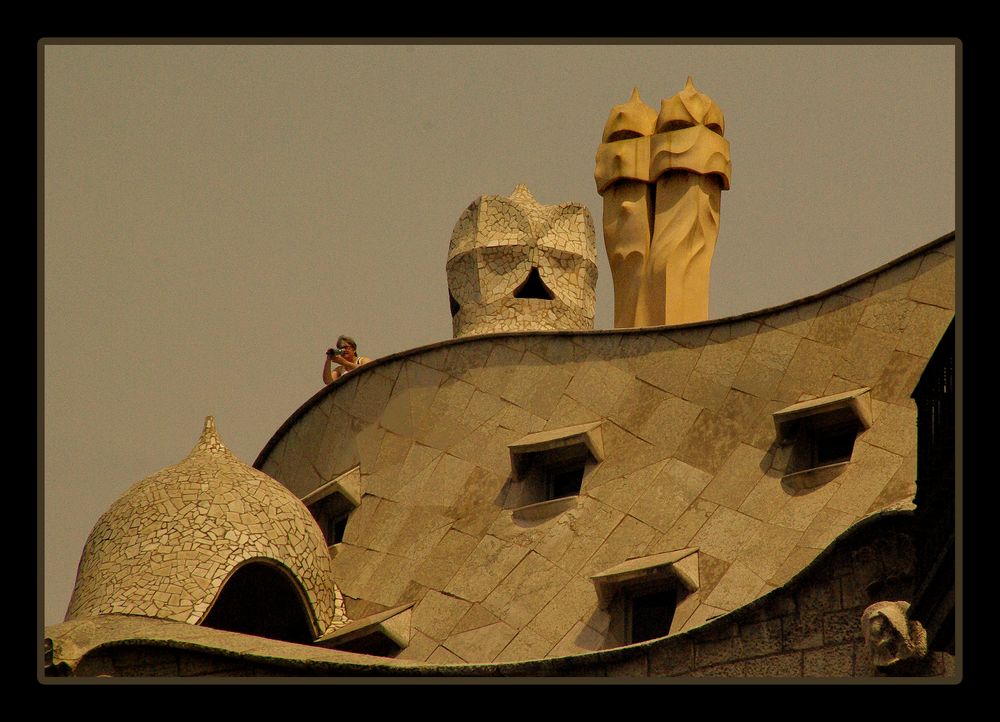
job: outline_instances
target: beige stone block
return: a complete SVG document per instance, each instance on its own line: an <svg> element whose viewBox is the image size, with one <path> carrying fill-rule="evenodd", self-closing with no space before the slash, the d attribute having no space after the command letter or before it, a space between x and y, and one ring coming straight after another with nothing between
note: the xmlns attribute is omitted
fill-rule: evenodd
<svg viewBox="0 0 1000 722"><path fill-rule="evenodd" d="M468 480L476 470L476 466L468 461L449 454L442 454L430 474L422 474L406 485L397 495L408 504L432 505L447 508L454 504L466 490Z"/></svg>
<svg viewBox="0 0 1000 722"><path fill-rule="evenodd" d="M872 297L867 303L859 323L860 326L890 334L897 335L905 329L910 314L918 304L913 300L883 293Z"/></svg>
<svg viewBox="0 0 1000 722"><path fill-rule="evenodd" d="M515 628L519 629L527 625L566 584L570 580L570 575L539 555L532 552L528 554L482 603L484 607Z"/></svg>
<svg viewBox="0 0 1000 722"><path fill-rule="evenodd" d="M759 520L720 505L691 540L691 545L724 561L731 562L737 559L740 548L758 533L763 525Z"/></svg>
<svg viewBox="0 0 1000 722"><path fill-rule="evenodd" d="M817 486L797 488L793 490L791 486L787 484L781 485L784 491L791 494L786 504L773 515L769 522L792 529L803 531L809 527L818 512L827 505L829 501L840 488L840 483L836 481L831 481L825 484Z"/></svg>
<svg viewBox="0 0 1000 722"><path fill-rule="evenodd" d="M511 641L494 660L497 663L512 662L531 659L540 659L545 657L553 646L552 642L528 628L519 631Z"/></svg>
<svg viewBox="0 0 1000 722"><path fill-rule="evenodd" d="M838 348L845 348L853 335L864 309L864 304L857 302L846 296L839 294L835 294L825 298L808 337L814 341Z"/></svg>
<svg viewBox="0 0 1000 722"><path fill-rule="evenodd" d="M840 487L827 504L829 508L845 512L855 516L861 516L882 491L899 468L903 457L858 440L855 444L852 462L838 479Z"/></svg>
<svg viewBox="0 0 1000 722"><path fill-rule="evenodd" d="M517 432L524 435L542 430L547 420L535 415L518 406L511 404L505 404L501 411L492 418L488 424L494 423L499 427Z"/></svg>
<svg viewBox="0 0 1000 722"><path fill-rule="evenodd" d="M808 339L802 339L780 385L791 385L807 393L818 396L823 393L831 377L842 364L843 353L840 349Z"/></svg>
<svg viewBox="0 0 1000 722"><path fill-rule="evenodd" d="M606 421L601 425L601 430L605 453L605 461L596 468L595 473L600 472L605 465L616 470L618 474L625 474L644 467L662 459L664 455L661 449L629 433L612 422Z"/></svg>
<svg viewBox="0 0 1000 722"><path fill-rule="evenodd" d="M424 597L413 609L412 626L430 638L439 642L447 638L456 624L472 605L466 601L430 590Z"/></svg>
<svg viewBox="0 0 1000 722"><path fill-rule="evenodd" d="M739 427L744 435L752 437L756 435L756 427L764 418L770 425L773 438L773 422L771 422L770 414L765 414L766 400L734 388L729 390L724 401L719 410L720 415L734 421Z"/></svg>
<svg viewBox="0 0 1000 722"><path fill-rule="evenodd" d="M499 397L503 395L509 382L518 371L523 352L513 350L508 346L495 342L486 361L478 376L476 383L478 389L492 396Z"/></svg>
<svg viewBox="0 0 1000 722"><path fill-rule="evenodd" d="M415 661L419 662L426 661L428 657L438 646L438 642L417 630L411 628L410 636L408 645L396 655L395 659Z"/></svg>
<svg viewBox="0 0 1000 722"><path fill-rule="evenodd" d="M697 406L716 411L720 408L730 389L730 385L723 385L695 370L689 376L682 395L684 399Z"/></svg>
<svg viewBox="0 0 1000 722"><path fill-rule="evenodd" d="M688 378L697 363L701 353L700 347L690 348L675 344L664 338L658 344L663 344L665 348L659 348L651 353L636 375L640 379L669 393L679 396L683 393Z"/></svg>
<svg viewBox="0 0 1000 722"><path fill-rule="evenodd" d="M869 444L901 456L909 454L916 448L917 420L915 403L911 402L904 406L888 403L883 406L872 427L861 434L858 439Z"/></svg>
<svg viewBox="0 0 1000 722"><path fill-rule="evenodd" d="M710 594L716 585L729 568L730 563L720 560L700 550L697 555L699 586L692 596L698 597L702 601Z"/></svg>
<svg viewBox="0 0 1000 722"><path fill-rule="evenodd" d="M408 358L404 364L396 385L398 389L401 380L405 379L406 391L405 395L410 405L411 419L415 425L419 417L425 414L430 410L437 395L438 388L449 376L441 371L429 367Z"/></svg>
<svg viewBox="0 0 1000 722"><path fill-rule="evenodd" d="M688 508L668 531L645 550L644 554L652 554L680 549L689 546L691 541L712 515L719 505L698 498Z"/></svg>
<svg viewBox="0 0 1000 722"><path fill-rule="evenodd" d="M429 506L408 507L401 524L392 536L386 550L391 553L416 559L423 559L444 535L452 519L442 514L440 508Z"/></svg>
<svg viewBox="0 0 1000 722"><path fill-rule="evenodd" d="M467 438L474 429L467 424L464 417L440 417L433 423L427 423L416 429L413 436L414 440L429 447L441 450L448 450ZM426 415L425 419L430 420L430 415Z"/></svg>
<svg viewBox="0 0 1000 722"><path fill-rule="evenodd" d="M873 295L882 294L886 297L906 297L912 280L916 275L923 260L923 256L916 256L893 266L878 274L873 291Z"/></svg>
<svg viewBox="0 0 1000 722"><path fill-rule="evenodd" d="M386 432L379 426L372 424L368 424L356 433L356 443L358 454L358 460L362 474L370 473L373 468L379 452L382 438Z"/></svg>
<svg viewBox="0 0 1000 722"><path fill-rule="evenodd" d="M780 619L774 618L752 623L741 623L739 629L739 635L736 641L737 649L737 656L745 658L749 658L778 653L782 651L782 644L781 623Z"/></svg>
<svg viewBox="0 0 1000 722"><path fill-rule="evenodd" d="M624 514L614 510L597 501L582 496L576 507L558 516L553 523L548 524L545 532L534 546L534 551L568 572L575 573L592 555L624 518Z"/></svg>
<svg viewBox="0 0 1000 722"><path fill-rule="evenodd" d="M641 425L636 435L658 447L662 453L669 454L675 451L696 420L701 410L699 406L680 398L668 396L654 406L651 410L648 417Z"/></svg>
<svg viewBox="0 0 1000 722"><path fill-rule="evenodd" d="M603 635L581 622L577 622L573 627L548 653L547 657L555 657L579 654L602 649L605 641Z"/></svg>
<svg viewBox="0 0 1000 722"><path fill-rule="evenodd" d="M707 473L675 459L670 459L659 470L645 490L627 510L635 517L662 532L667 532L703 491L711 478Z"/></svg>
<svg viewBox="0 0 1000 722"><path fill-rule="evenodd" d="M500 621L497 616L493 614L479 604L473 604L465 613L459 617L457 622L451 632L453 634L457 634L474 629L476 629L494 624Z"/></svg>
<svg viewBox="0 0 1000 722"><path fill-rule="evenodd" d="M465 425L472 429L477 428L495 416L506 405L504 401L495 395L476 389L462 413L462 419Z"/></svg>
<svg viewBox="0 0 1000 722"><path fill-rule="evenodd" d="M712 331L711 327L701 326L676 329L671 329L664 334L667 339L681 346L688 348L697 349L702 347L707 343Z"/></svg>
<svg viewBox="0 0 1000 722"><path fill-rule="evenodd" d="M483 601L493 590L502 579L507 576L528 553L528 549L515 544L510 544L487 534L479 542L476 548L468 557L443 591L474 602Z"/></svg>
<svg viewBox="0 0 1000 722"><path fill-rule="evenodd" d="M732 420L708 410L703 410L684 439L675 455L676 458L700 469L714 475L739 443L740 429Z"/></svg>
<svg viewBox="0 0 1000 722"><path fill-rule="evenodd" d="M399 476L407 482L418 477L436 464L442 456L442 451L416 442L410 446L399 470Z"/></svg>
<svg viewBox="0 0 1000 722"><path fill-rule="evenodd" d="M770 467L771 455L751 446L740 443L734 449L710 482L702 492L702 498L736 510Z"/></svg>
<svg viewBox="0 0 1000 722"><path fill-rule="evenodd" d="M473 469L464 482L464 490L460 492L445 512L451 517L457 520L455 524L456 528L462 528L466 525L460 521L474 516L483 515L485 525L482 530L486 529L496 516L501 513L502 496L507 479L478 467Z"/></svg>
<svg viewBox="0 0 1000 722"><path fill-rule="evenodd" d="M433 589L440 590L445 588L450 580L477 546L478 539L451 528L434 547L425 559L416 568L413 575L414 580Z"/></svg>
<svg viewBox="0 0 1000 722"><path fill-rule="evenodd" d="M439 646L427 657L426 661L431 664L438 665L465 664L465 660L453 653L443 646Z"/></svg>
<svg viewBox="0 0 1000 722"><path fill-rule="evenodd" d="M926 359L899 351L894 351L879 380L872 388L871 394L873 399L904 405L910 403L910 395L915 387L927 363Z"/></svg>
<svg viewBox="0 0 1000 722"><path fill-rule="evenodd" d="M331 398L335 407L338 408L343 412L349 412L360 381L363 375L354 375L343 383L337 386L330 394L329 398Z"/></svg>
<svg viewBox="0 0 1000 722"><path fill-rule="evenodd" d="M743 563L737 561L732 564L705 601L707 605L726 610L733 610L756 598L766 582L762 579Z"/></svg>
<svg viewBox="0 0 1000 722"><path fill-rule="evenodd" d="M739 550L737 561L741 562L763 580L769 580L782 566L785 560L791 555L803 533L789 528L771 524L766 524Z"/></svg>
<svg viewBox="0 0 1000 722"><path fill-rule="evenodd" d="M823 301L815 301L808 304L802 305L796 304L790 307L769 314L762 319L763 323L767 326L781 330L800 337L808 336L811 330L813 322L821 307Z"/></svg>
<svg viewBox="0 0 1000 722"><path fill-rule="evenodd" d="M738 508L739 511L762 521L769 522L778 517L794 496L794 490L781 484L781 473L771 469L759 479ZM788 523L783 525L792 528Z"/></svg>
<svg viewBox="0 0 1000 722"><path fill-rule="evenodd" d="M598 335L584 335L571 337L573 342L585 349L591 357L604 361L610 361L620 356L620 335L617 333L607 333Z"/></svg>
<svg viewBox="0 0 1000 722"><path fill-rule="evenodd" d="M579 576L588 577L633 557L640 556L656 532L651 527L635 518L626 515L598 549L583 565L578 572Z"/></svg>
<svg viewBox="0 0 1000 722"><path fill-rule="evenodd" d="M409 509L403 504L365 494L359 507L352 512L350 522L344 532L344 541L381 552L388 552L392 541L409 514Z"/></svg>
<svg viewBox="0 0 1000 722"><path fill-rule="evenodd" d="M475 385L476 372L486 363L492 348L492 339L469 339L469 342L449 346L443 370L451 376L464 380Z"/></svg>
<svg viewBox="0 0 1000 722"><path fill-rule="evenodd" d="M657 344L655 335L647 332L639 332L622 329L617 358L607 359L622 370L634 376L645 366L646 357L655 350Z"/></svg>
<svg viewBox="0 0 1000 722"><path fill-rule="evenodd" d="M491 662L506 647L517 634L517 630L502 622L497 623L451 635L445 643L446 648L466 661L471 662Z"/></svg>
<svg viewBox="0 0 1000 722"><path fill-rule="evenodd" d="M842 512L825 506L817 512L812 521L805 531L799 542L800 546L823 550L857 520L857 516Z"/></svg>
<svg viewBox="0 0 1000 722"><path fill-rule="evenodd" d="M769 399L774 398L783 376L783 372L763 365L752 358L747 358L734 379L732 387L753 396L763 399Z"/></svg>
<svg viewBox="0 0 1000 722"><path fill-rule="evenodd" d="M451 454L496 475L507 476L511 471L510 453L507 445L515 442L525 434L521 432L501 427L496 427L488 431L483 426L469 434L467 438L451 448Z"/></svg>
<svg viewBox="0 0 1000 722"><path fill-rule="evenodd" d="M614 479L604 481L598 485L588 484L583 493L608 505L622 512L627 513L639 497L653 481L662 468L666 461L660 461L646 467Z"/></svg>
<svg viewBox="0 0 1000 722"><path fill-rule="evenodd" d="M870 297L874 289L875 277L869 277L840 290L840 292L844 295L854 299L862 300Z"/></svg>
<svg viewBox="0 0 1000 722"><path fill-rule="evenodd" d="M796 546L775 573L767 580L771 585L778 586L782 586L789 582L792 578L804 569L821 553L821 549L800 546Z"/></svg>
<svg viewBox="0 0 1000 722"><path fill-rule="evenodd" d="M411 600L402 598L412 580L412 573L416 568L416 561L390 554L384 554L382 558L372 563L368 568L367 573L363 572L358 581L358 585L364 591L360 596L386 606L394 606Z"/></svg>
<svg viewBox="0 0 1000 722"><path fill-rule="evenodd" d="M859 386L872 386L877 383L891 359L897 338L895 335L864 327L859 325L847 347L843 362L836 373Z"/></svg>
<svg viewBox="0 0 1000 722"><path fill-rule="evenodd" d="M897 344L896 349L918 356L929 358L933 353L944 333L954 317L954 311L929 305L919 304L908 317L906 326Z"/></svg>
<svg viewBox="0 0 1000 722"><path fill-rule="evenodd" d="M447 376L436 390L433 401L428 411L435 419L444 416L460 416L464 414L471 398L477 390L475 385ZM418 425L428 422L421 415Z"/></svg>
<svg viewBox="0 0 1000 722"><path fill-rule="evenodd" d="M385 406L389 399L393 388L393 382L384 376L377 374L368 373L361 376L359 380L356 393L348 410L350 414L366 422L372 423L379 419Z"/></svg>
<svg viewBox="0 0 1000 722"><path fill-rule="evenodd" d="M608 362L588 359L576 372L566 389L565 394L591 410L598 416L607 416L614 410L618 401L632 377Z"/></svg>
<svg viewBox="0 0 1000 722"><path fill-rule="evenodd" d="M627 384L615 407L607 416L619 426L631 433L655 444L659 429L655 428L651 429L654 438L646 438L643 433L643 428L650 416L661 402L673 397L660 389L645 382L632 378Z"/></svg>
<svg viewBox="0 0 1000 722"><path fill-rule="evenodd" d="M574 625L597 608L598 602L596 593L593 583L579 577L572 577L569 581L530 622L527 628L532 630L540 637L547 640L550 648L555 643L561 640Z"/></svg>
<svg viewBox="0 0 1000 722"><path fill-rule="evenodd" d="M315 461L315 467L320 476L325 479L330 480L359 463L358 453L355 441L356 433L362 429L362 423L345 414L334 411L326 428L323 437L318 446Z"/></svg>
<svg viewBox="0 0 1000 722"><path fill-rule="evenodd" d="M731 384L751 347L753 336L744 336L720 343L711 342L704 347L694 370L717 383L728 388Z"/></svg>
<svg viewBox="0 0 1000 722"><path fill-rule="evenodd" d="M544 336L540 335L525 338L526 351L529 351L555 365L566 366L575 371L574 364L585 359L590 354L586 349L573 342L570 336Z"/></svg>
<svg viewBox="0 0 1000 722"><path fill-rule="evenodd" d="M681 631L686 631L700 626L726 613L727 610L702 603L692 614L684 625Z"/></svg>
<svg viewBox="0 0 1000 722"><path fill-rule="evenodd" d="M905 458L897 471L889 482L869 508L865 512L865 516L897 503L904 501L910 502L914 499L917 489L916 479L917 473L917 461L916 450Z"/></svg>
<svg viewBox="0 0 1000 722"><path fill-rule="evenodd" d="M742 320L732 321L712 327L709 336L709 341L720 343L730 342L743 345L744 354L753 343L755 336L761 328L761 324L754 320Z"/></svg>
<svg viewBox="0 0 1000 722"><path fill-rule="evenodd" d="M546 430L587 423L601 420L601 416L592 410L567 395L563 394L558 401L545 426Z"/></svg>

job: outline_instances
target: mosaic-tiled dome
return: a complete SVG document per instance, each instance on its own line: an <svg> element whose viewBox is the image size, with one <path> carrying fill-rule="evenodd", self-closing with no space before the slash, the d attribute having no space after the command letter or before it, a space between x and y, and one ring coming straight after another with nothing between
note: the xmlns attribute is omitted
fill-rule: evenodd
<svg viewBox="0 0 1000 722"><path fill-rule="evenodd" d="M346 624L342 596L332 581L330 556L322 532L302 502L273 478L243 463L225 447L217 435L213 418L208 416L201 439L184 462L167 467L135 484L102 515L86 541L66 619L106 614L128 614L164 618L195 624L201 623L232 573L249 562L261 561L290 575L301 589L315 636Z"/></svg>

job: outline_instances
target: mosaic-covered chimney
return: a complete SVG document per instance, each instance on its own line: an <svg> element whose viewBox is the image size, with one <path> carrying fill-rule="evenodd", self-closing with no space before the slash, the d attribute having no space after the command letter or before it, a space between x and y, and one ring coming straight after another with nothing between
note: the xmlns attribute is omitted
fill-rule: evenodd
<svg viewBox="0 0 1000 722"><path fill-rule="evenodd" d="M731 166L729 143L724 138L723 111L707 96L697 90L689 76L684 90L662 101L659 113L642 101L636 88L627 102L611 110L596 157L595 182L604 200L603 228L615 292L614 327L619 328L688 323L707 319L710 268L719 229L721 191L730 188Z"/></svg>
<svg viewBox="0 0 1000 722"><path fill-rule="evenodd" d="M485 195L477 199L463 212L453 231L447 262L447 273L454 337L493 332L539 330L588 330L593 328L597 274L595 232L589 211L580 203L540 205L525 186L518 184L509 196Z"/></svg>

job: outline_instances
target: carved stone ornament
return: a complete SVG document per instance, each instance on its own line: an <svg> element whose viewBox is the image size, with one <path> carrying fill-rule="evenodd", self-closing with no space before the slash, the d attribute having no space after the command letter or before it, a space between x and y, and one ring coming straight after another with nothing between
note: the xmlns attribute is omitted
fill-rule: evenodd
<svg viewBox="0 0 1000 722"><path fill-rule="evenodd" d="M724 119L721 109L707 96L697 90L690 76L684 89L662 103L659 114L642 101L636 88L627 102L612 109L596 157L595 181L604 201L603 218L604 236L615 289L615 328L638 327L696 322L707 319L710 266L719 229L721 192L730 188L731 164L728 140L724 140Z"/></svg>
<svg viewBox="0 0 1000 722"><path fill-rule="evenodd" d="M882 601L871 605L864 610L861 621L865 642L876 667L885 667L907 659L923 658L927 652L927 633L918 621L908 619L909 603L905 601Z"/></svg>

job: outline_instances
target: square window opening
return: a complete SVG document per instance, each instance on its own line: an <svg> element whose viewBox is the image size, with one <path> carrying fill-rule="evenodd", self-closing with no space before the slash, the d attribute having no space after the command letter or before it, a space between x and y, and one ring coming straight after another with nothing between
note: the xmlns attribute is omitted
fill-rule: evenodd
<svg viewBox="0 0 1000 722"><path fill-rule="evenodd" d="M329 547L342 542L350 515L354 508L353 503L342 494L333 493L312 504L308 507L313 516L323 533Z"/></svg>

